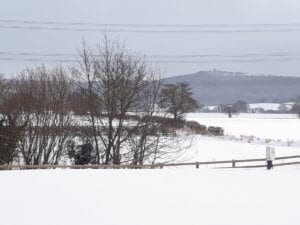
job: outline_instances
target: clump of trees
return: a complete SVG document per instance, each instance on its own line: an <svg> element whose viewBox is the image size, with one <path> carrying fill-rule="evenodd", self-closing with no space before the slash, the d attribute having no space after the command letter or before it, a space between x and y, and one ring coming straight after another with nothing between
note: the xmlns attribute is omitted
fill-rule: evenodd
<svg viewBox="0 0 300 225"><path fill-rule="evenodd" d="M295 103L292 107L290 111L292 113L293 113L297 114L300 119L300 103Z"/></svg>
<svg viewBox="0 0 300 225"><path fill-rule="evenodd" d="M78 64L69 70L59 67L49 69L43 66L25 70L15 78L7 80L1 77L0 82L0 164L8 164L16 162L28 165L57 164L64 162L71 162L75 164L95 164L118 165L122 164L141 165L148 161L154 163L157 159L161 159L170 153L178 153L181 148L179 139L174 132L171 136L162 137L169 132L169 127L174 128L170 120L176 120L180 129L184 126L183 114L198 109L198 104L192 97L191 87L184 83L173 85L162 85L158 69L149 67L145 58L132 54L117 40L111 41L106 34L103 39L98 47L90 47L83 43ZM190 128L200 133L204 132L204 128L194 123ZM167 112L158 110L158 106L163 106ZM173 119L168 118L168 113L173 113ZM177 143L172 145L172 141ZM168 149L168 145L173 147Z"/></svg>
<svg viewBox="0 0 300 225"><path fill-rule="evenodd" d="M10 80L1 80L1 117L0 128L1 138L0 143L1 147L0 150L2 154L10 155L9 160L5 160L5 163L11 163L16 157L22 161L21 163L28 165L51 164L58 164L64 152L65 144L71 137L68 127L71 125L71 112L68 105L68 100L71 89L71 82L66 73L62 68L57 68L52 70L48 70L43 66L23 71L18 77Z"/></svg>
<svg viewBox="0 0 300 225"><path fill-rule="evenodd" d="M246 102L242 101L237 101L236 103L232 104L225 105L221 105L219 106L222 113L223 113L227 114L230 119L234 114L244 113L247 113L249 110L249 106Z"/></svg>
<svg viewBox="0 0 300 225"><path fill-rule="evenodd" d="M72 114L69 105L69 98L71 91L71 81L67 73L63 68L59 67L52 70L47 70L44 66L36 68L24 70L16 80L17 92L23 96L23 100L22 105L24 109L22 113L23 119L26 123L26 136L22 138L19 147L20 153L25 164L29 165L50 164L58 164L64 152L66 143L72 138L72 136L67 128L71 126L72 122Z"/></svg>
<svg viewBox="0 0 300 225"><path fill-rule="evenodd" d="M282 103L278 106L278 111L280 111L282 113L288 113L289 109L286 104Z"/></svg>
<svg viewBox="0 0 300 225"><path fill-rule="evenodd" d="M298 115L298 118L300 118L300 96L297 96L293 99L294 103L291 109L290 108L290 112Z"/></svg>
<svg viewBox="0 0 300 225"><path fill-rule="evenodd" d="M160 107L165 108L168 113L172 114L174 121L175 121L182 118L185 113L192 112L198 109L199 109L199 104L196 99L193 98L193 94L192 89L189 85L188 83L184 83L170 84L165 84L162 89L160 93L160 99L159 103Z"/></svg>
<svg viewBox="0 0 300 225"><path fill-rule="evenodd" d="M0 164L8 164L12 163L15 158L18 154L18 145L24 133L25 128L27 124L23 119L22 113L23 109L22 104L22 95L18 94L15 87L15 82L11 80L7 80L0 76Z"/></svg>

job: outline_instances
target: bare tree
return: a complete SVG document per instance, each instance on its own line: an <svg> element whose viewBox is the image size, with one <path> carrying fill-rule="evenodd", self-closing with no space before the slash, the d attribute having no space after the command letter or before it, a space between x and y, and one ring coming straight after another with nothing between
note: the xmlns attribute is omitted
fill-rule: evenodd
<svg viewBox="0 0 300 225"><path fill-rule="evenodd" d="M234 113L233 108L234 107L230 104L226 105L224 107L224 113L228 115L229 118L232 118L232 114Z"/></svg>
<svg viewBox="0 0 300 225"><path fill-rule="evenodd" d="M233 115L237 115L241 112L247 112L249 107L247 103L242 101L239 101L233 104L221 105L220 106L221 112L225 113L229 118L232 118Z"/></svg>
<svg viewBox="0 0 300 225"><path fill-rule="evenodd" d="M136 108L142 112L142 117L140 121L136 124L136 131L131 133L129 137L130 154L131 154L130 160L132 165L142 165L145 161L149 161L150 157L154 162L159 151L159 146L161 139L161 130L162 122L153 119L157 111L157 106L159 102L159 93L161 86L161 82L153 71L148 71L149 74L153 74L150 76L145 84L144 89L142 93L139 97L139 106ZM160 114L160 118L163 119L165 115Z"/></svg>
<svg viewBox="0 0 300 225"><path fill-rule="evenodd" d="M92 131L91 135L95 146L96 154L96 161L98 165L103 160L99 159L102 154L100 151L98 136L99 132L96 125L97 115L100 111L99 104L96 87L97 87L99 80L95 74L93 54L92 50L88 47L84 41L83 42L82 50L79 53L80 59L78 63L77 67L73 68L72 72L77 79L76 81L78 85L79 90L80 90L83 102L83 106L80 107L86 107L86 109L82 112L86 111L85 116L86 114L87 118L91 125Z"/></svg>
<svg viewBox="0 0 300 225"><path fill-rule="evenodd" d="M158 102L158 95L160 87L160 79L155 70L148 69L145 58L130 53L125 48L118 40L111 42L105 34L100 47L93 50L89 48L84 44L80 53L81 59L78 66L73 72L76 73L80 87L84 91L88 107L86 115L93 131L92 135L97 153L97 159L98 163L111 164L117 164L126 163L139 164L143 163L148 148L152 142L157 133L158 124L154 124L151 119L156 109ZM151 135L153 139L147 139Z"/></svg>
<svg viewBox="0 0 300 225"><path fill-rule="evenodd" d="M0 76L0 164L7 164L12 163L14 159L19 155L17 149L19 142L22 137L26 124L22 118L22 108L19 103L22 101L22 97L16 93L15 86L15 82L12 80L7 80Z"/></svg>
<svg viewBox="0 0 300 225"><path fill-rule="evenodd" d="M167 111L173 115L174 121L178 119L182 118L183 114L185 113L194 111L199 108L199 105L197 101L192 97L193 93L191 88L188 83L179 83L175 84L167 84L162 88L160 96L161 97L160 101L160 105L161 107L166 109Z"/></svg>
<svg viewBox="0 0 300 225"><path fill-rule="evenodd" d="M27 96L22 105L24 109L23 114L23 118L27 124L25 137L21 140L20 151L25 164L32 164L36 165L41 164L58 164L60 159L62 156L66 147L66 144L70 137L70 132L69 127L71 123L72 116L68 106L68 97L70 93L70 87L71 83L64 70L60 67L49 71L44 66L25 70L18 78L17 92L23 96Z"/></svg>

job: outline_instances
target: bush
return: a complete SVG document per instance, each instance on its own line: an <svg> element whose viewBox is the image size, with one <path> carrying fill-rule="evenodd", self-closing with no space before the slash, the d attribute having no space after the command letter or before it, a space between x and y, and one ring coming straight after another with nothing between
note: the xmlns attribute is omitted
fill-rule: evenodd
<svg viewBox="0 0 300 225"><path fill-rule="evenodd" d="M21 139L23 136L24 126L17 126L14 121L3 119L1 119L0 122L0 165L12 163L14 159L18 154L17 150L18 144Z"/></svg>
<svg viewBox="0 0 300 225"><path fill-rule="evenodd" d="M149 116L144 116L142 119L142 121L149 121L153 123L154 124L158 124L159 126L159 130L162 134L166 134L173 133L174 131L174 130L183 128L186 122L185 120L181 119L174 120L173 118L169 118L157 116L153 116L152 118L147 117Z"/></svg>
<svg viewBox="0 0 300 225"><path fill-rule="evenodd" d="M192 131L196 134L206 135L207 133L207 129L205 125L202 125L195 121L187 121L186 123L187 127L191 129L191 131Z"/></svg>
<svg viewBox="0 0 300 225"><path fill-rule="evenodd" d="M74 142L70 143L69 144L68 156L72 159L74 160L74 164L76 165L80 165L95 164L96 162L96 153L94 148L90 140L87 140L86 142L80 145L76 146L75 146Z"/></svg>
<svg viewBox="0 0 300 225"><path fill-rule="evenodd" d="M156 116L155 116L151 118L151 122L156 123L160 125L160 131L161 133L166 135L167 134L174 133L175 130L179 130L184 128L186 126L191 132L195 134L206 135L208 134L213 135L222 136L224 132L223 128L219 127L211 127L209 132L206 126L198 123L197 121L187 121L183 119L179 119L175 120L172 118L168 118ZM145 121L150 118L144 117L143 116L142 121Z"/></svg>
<svg viewBox="0 0 300 225"><path fill-rule="evenodd" d="M212 126L208 127L208 132L210 135L217 136L223 136L224 134L224 129L221 127L215 127Z"/></svg>

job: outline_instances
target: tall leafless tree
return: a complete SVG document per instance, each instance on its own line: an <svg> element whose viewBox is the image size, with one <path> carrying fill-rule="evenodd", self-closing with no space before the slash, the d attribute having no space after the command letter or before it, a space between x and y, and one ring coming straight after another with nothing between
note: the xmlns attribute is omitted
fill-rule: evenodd
<svg viewBox="0 0 300 225"><path fill-rule="evenodd" d="M14 159L18 156L18 145L24 133L26 123L23 119L23 109L20 103L23 101L23 96L19 95L16 91L15 81L6 79L2 76L0 76L0 164L7 164L12 163Z"/></svg>
<svg viewBox="0 0 300 225"><path fill-rule="evenodd" d="M20 146L20 153L25 164L58 164L60 159L62 156L66 146L66 144L70 137L69 127L71 123L72 116L68 106L68 97L70 94L70 90L71 82L66 73L61 67L51 70L47 70L44 66L26 70L18 77L17 82L18 93L23 96L26 96L22 104L24 109L23 118L27 123L25 136L22 140Z"/></svg>
<svg viewBox="0 0 300 225"><path fill-rule="evenodd" d="M153 137L157 134L158 124L154 124L151 119L154 114L158 101L158 95L160 88L160 78L155 71L148 69L145 58L137 56L128 52L125 48L118 40L114 41L109 40L108 36L105 34L101 45L94 49L88 48L85 43L80 53L81 59L78 67L74 70L80 83L80 88L85 90L86 100L88 104L87 115L93 131L93 139L98 155L98 163L111 164L119 164L129 161L134 164L139 164L143 162L146 150L145 146L150 145L147 138L151 135Z"/></svg>

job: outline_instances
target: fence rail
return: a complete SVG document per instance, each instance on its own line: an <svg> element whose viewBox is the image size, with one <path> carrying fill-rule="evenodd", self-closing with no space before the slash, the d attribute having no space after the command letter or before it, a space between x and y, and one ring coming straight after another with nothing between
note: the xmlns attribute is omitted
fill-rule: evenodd
<svg viewBox="0 0 300 225"><path fill-rule="evenodd" d="M190 166L194 166L198 168L202 165L217 165L217 168L256 168L265 167L265 164L253 165L236 165L238 164L250 162L264 162L267 160L264 158L258 158L254 159L246 159L214 161L206 161L179 163L159 163L155 164L135 165L0 165L0 170L12 170L35 169L92 169L154 169L168 167L177 167ZM300 155L294 155L292 156L276 157L274 164L274 167L280 166L295 165L299 165L300 161L288 162L283 162L275 163L279 160L296 159L300 159ZM218 166L224 164L231 164L231 166Z"/></svg>

